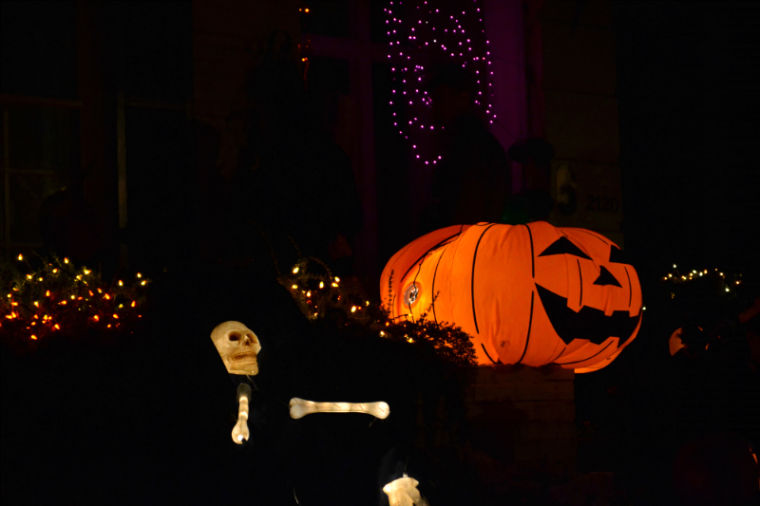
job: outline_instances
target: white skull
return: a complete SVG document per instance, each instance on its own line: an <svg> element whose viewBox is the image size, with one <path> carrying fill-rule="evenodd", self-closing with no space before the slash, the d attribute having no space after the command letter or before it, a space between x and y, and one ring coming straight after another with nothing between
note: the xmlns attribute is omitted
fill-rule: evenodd
<svg viewBox="0 0 760 506"><path fill-rule="evenodd" d="M258 374L258 367L257 356L261 348L260 342L254 332L240 322L234 321L226 321L215 327L211 333L211 338L229 374L252 375Z"/></svg>

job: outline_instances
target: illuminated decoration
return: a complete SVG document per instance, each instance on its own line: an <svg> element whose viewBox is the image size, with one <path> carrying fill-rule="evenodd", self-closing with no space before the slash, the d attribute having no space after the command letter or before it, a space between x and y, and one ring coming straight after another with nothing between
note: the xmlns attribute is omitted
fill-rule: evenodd
<svg viewBox="0 0 760 506"><path fill-rule="evenodd" d="M621 249L607 238L593 231L577 228L560 228L540 221L521 225L485 223L447 227L422 236L399 251L389 260L382 273L380 286L383 302L391 317L452 322L471 335L479 364L523 364L533 366L555 364L580 372L590 372L608 365L635 337L640 327L642 314L642 295L636 270L623 259Z"/></svg>
<svg viewBox="0 0 760 506"><path fill-rule="evenodd" d="M214 328L211 333L211 339L228 373L235 375L255 376L259 373L258 360L258 354L261 350L261 344L255 333L244 324L238 321L225 321ZM231 436L234 443L241 445L250 438L250 432L247 423L250 411L251 389L247 383L241 382L237 388L238 411L237 421L232 430Z"/></svg>
<svg viewBox="0 0 760 506"><path fill-rule="evenodd" d="M673 286L677 286L692 282L699 282L714 285L717 289L718 294L734 292L741 285L743 276L741 273L735 274L731 273L727 273L718 268L688 269L682 273L678 268L677 264L673 264L671 272L662 276L661 281ZM676 293L672 291L672 298L675 298Z"/></svg>
<svg viewBox="0 0 760 506"><path fill-rule="evenodd" d="M310 58L311 52L311 39L305 39L298 43L297 42L297 47L302 69L302 75L304 82L308 82L309 67L311 62ZM308 18L312 10L307 6L298 7L298 12L301 19L301 32L308 32L307 23Z"/></svg>
<svg viewBox="0 0 760 506"><path fill-rule="evenodd" d="M237 321L226 321L216 326L211 333L211 338L229 374L244 375L257 375L259 371L257 357L261 349L261 345L255 333L242 323Z"/></svg>
<svg viewBox="0 0 760 506"><path fill-rule="evenodd" d="M743 275L715 267L695 269L681 269L674 263L671 271L661 277L658 295L661 304L676 328L671 333L668 340L669 355L674 356L682 350L691 356L709 351L731 332L736 331L733 327L737 323L745 323L752 312L739 311L746 303L743 282Z"/></svg>
<svg viewBox="0 0 760 506"><path fill-rule="evenodd" d="M311 321L334 324L336 329L352 330L357 334L368 334L377 338L424 348L431 348L437 358L458 365L467 366L475 364L475 352L469 335L454 325L422 319L417 321L389 318L388 313L382 306L344 288L340 278L332 275L325 264L315 259L304 259L297 264L286 274L278 278L279 283L288 290L303 314Z"/></svg>
<svg viewBox="0 0 760 506"><path fill-rule="evenodd" d="M249 416L249 406L251 395L251 391L250 386L245 383L240 383L237 390L238 398L238 418L236 423L232 430L231 435L232 439L235 444L241 445L250 438L250 432L247 423Z"/></svg>
<svg viewBox="0 0 760 506"><path fill-rule="evenodd" d="M425 152L432 143L425 141L436 135L446 125L436 124L432 116L433 97L428 89L430 77L429 61L444 60L458 65L471 76L475 92L474 105L482 111L491 125L496 119L493 102L493 58L485 32L481 0L442 3L431 0L394 0L388 2L384 8L387 48L386 57L391 69L393 85L389 99L393 125L398 134L409 142L413 156L426 165L436 165L442 158L441 153Z"/></svg>
<svg viewBox="0 0 760 506"><path fill-rule="evenodd" d="M386 419L390 414L390 407L386 402L382 401L362 403L342 402L316 402L295 397L290 399L289 406L289 411L291 419L299 419L307 415L317 413L357 413L368 414L380 419Z"/></svg>
<svg viewBox="0 0 760 506"><path fill-rule="evenodd" d="M60 335L81 337L93 331L111 333L133 332L138 322L142 317L141 310L145 303L145 292L149 282L139 271L132 279L115 279L109 283L104 282L99 274L89 268L77 266L67 258L34 259L42 267L33 267L23 254L19 254L9 270L9 278L2 281L2 292L0 298L0 333L17 344L41 343Z"/></svg>
<svg viewBox="0 0 760 506"><path fill-rule="evenodd" d="M428 502L422 497L420 492L417 488L419 481L409 476L404 473L402 477L392 481L384 485L382 490L388 497L389 506L427 506Z"/></svg>
<svg viewBox="0 0 760 506"><path fill-rule="evenodd" d="M669 346L669 352L670 356L674 356L681 350L686 348L686 347L682 340L683 332L683 328L679 327L671 333L668 344Z"/></svg>

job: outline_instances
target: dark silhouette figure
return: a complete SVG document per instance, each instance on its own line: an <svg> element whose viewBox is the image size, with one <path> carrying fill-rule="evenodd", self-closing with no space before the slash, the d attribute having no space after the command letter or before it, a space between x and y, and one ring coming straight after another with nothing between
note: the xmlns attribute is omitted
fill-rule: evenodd
<svg viewBox="0 0 760 506"><path fill-rule="evenodd" d="M672 309L679 327L669 338L669 350L671 357L670 375L673 386L671 402L675 409L672 466L672 481L675 498L681 504L758 504L760 497L757 486L758 466L756 460L760 422L760 378L752 360L749 338L760 308L760 303L754 293L736 298L722 293L722 283L716 290L710 282L690 281L694 288L677 291Z"/></svg>
<svg viewBox="0 0 760 506"><path fill-rule="evenodd" d="M69 258L79 265L86 265L90 267L101 267L108 246L105 223L85 198L83 189L85 177L72 176L72 183L49 196L43 201L39 213L39 223L43 243L42 250L43 254Z"/></svg>
<svg viewBox="0 0 760 506"><path fill-rule="evenodd" d="M523 188L517 193L508 198L501 217L503 222L514 224L548 219L554 205L550 192L550 177L551 161L554 155L553 147L546 140L539 138L531 138L514 143L507 152L511 160L520 164L522 171Z"/></svg>
<svg viewBox="0 0 760 506"><path fill-rule="evenodd" d="M692 439L679 448L673 459L674 504L694 506L708 505L755 506L760 502L760 491L758 491L758 473L760 469L755 461L756 455L746 439L729 432L715 432Z"/></svg>
<svg viewBox="0 0 760 506"><path fill-rule="evenodd" d="M503 148L490 132L474 106L474 93L471 76L455 65L444 65L439 67L431 80L434 120L443 128L437 140L437 151L441 153L442 158L433 171L432 180L432 203L423 216L421 233L450 225L475 223L481 221L498 221L509 187L507 158Z"/></svg>
<svg viewBox="0 0 760 506"><path fill-rule="evenodd" d="M271 36L268 48L251 73L247 85L248 100L229 119L230 127L220 155L219 166L220 178L217 197L217 220L225 234L241 247L226 259L236 265L252 264L270 271L289 269L299 257L312 256L325 261L340 274L347 275L352 267L352 241L361 223L361 209L349 158L335 142L331 133L333 113L326 98L329 91L309 89L295 57L294 45L288 34L277 31Z"/></svg>

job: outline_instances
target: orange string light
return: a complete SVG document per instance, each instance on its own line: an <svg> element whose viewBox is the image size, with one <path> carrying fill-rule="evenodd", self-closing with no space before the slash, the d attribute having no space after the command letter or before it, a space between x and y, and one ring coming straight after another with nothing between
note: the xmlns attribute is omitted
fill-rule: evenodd
<svg viewBox="0 0 760 506"><path fill-rule="evenodd" d="M112 285L103 283L97 274L86 267L75 267L69 258L53 259L34 271L22 272L31 265L26 263L18 267L22 270L16 279L6 284L6 297L0 298L0 318L4 323L2 337L13 336L16 330L28 340L44 341L46 336L53 332L59 332L65 327L75 335L84 329L79 327L98 325L101 321L101 314L112 315L112 320L119 320L107 325L109 329L124 328L132 330L129 325L144 316L133 311L140 303L140 287L145 287L149 282L140 272L136 273L133 284L123 279L114 280ZM18 254L17 259L20 263L26 260L23 254ZM36 332L28 333L33 327Z"/></svg>

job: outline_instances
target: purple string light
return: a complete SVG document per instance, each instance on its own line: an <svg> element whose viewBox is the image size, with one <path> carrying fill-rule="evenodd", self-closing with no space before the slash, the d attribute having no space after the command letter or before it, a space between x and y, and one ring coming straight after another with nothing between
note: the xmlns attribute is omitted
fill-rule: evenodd
<svg viewBox="0 0 760 506"><path fill-rule="evenodd" d="M413 56L424 54L436 60L442 54L467 71L476 87L474 103L485 116L491 126L496 118L493 108L493 76L490 43L486 38L481 9L482 0L474 0L468 8L445 12L440 8L431 6L429 0L395 0L389 1L384 9L388 50L386 57L392 62L392 96L405 96L403 101L388 101L392 109L393 125L398 129L399 135L410 143L410 151L425 165L434 165L443 159L441 154L431 152L433 143L425 142L445 128L435 122L432 116L433 101L426 88L429 78L424 64L412 62Z"/></svg>

